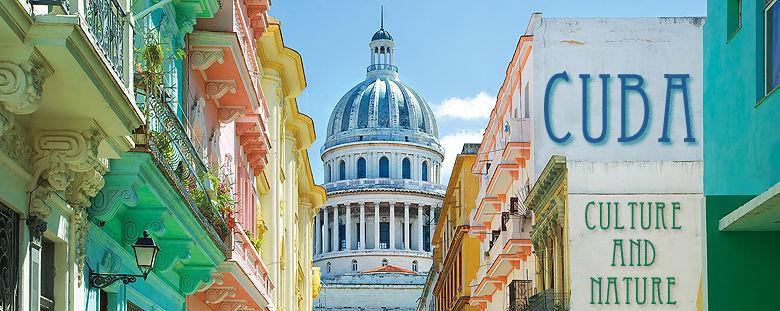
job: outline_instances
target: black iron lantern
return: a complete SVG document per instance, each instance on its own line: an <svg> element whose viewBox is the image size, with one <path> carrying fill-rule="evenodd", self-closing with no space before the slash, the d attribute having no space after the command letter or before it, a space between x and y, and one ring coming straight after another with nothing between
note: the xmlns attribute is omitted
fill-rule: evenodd
<svg viewBox="0 0 780 311"><path fill-rule="evenodd" d="M146 279L148 275L153 269L156 257L160 249L149 236L148 232L145 230L142 237L137 239L133 247L136 259L136 263L142 274L108 274L96 273L89 267L89 288L104 288L120 280L125 284L134 283L139 277Z"/></svg>

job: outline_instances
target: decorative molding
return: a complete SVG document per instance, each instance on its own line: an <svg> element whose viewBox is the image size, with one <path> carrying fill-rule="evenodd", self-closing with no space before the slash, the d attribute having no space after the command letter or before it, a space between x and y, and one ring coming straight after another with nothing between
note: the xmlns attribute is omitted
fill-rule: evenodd
<svg viewBox="0 0 780 311"><path fill-rule="evenodd" d="M11 113L0 108L0 150L11 158L18 164L26 169L29 169L32 152L32 148L27 143L25 133L23 132L23 128L16 124Z"/></svg>
<svg viewBox="0 0 780 311"><path fill-rule="evenodd" d="M37 110L41 103L43 83L50 74L41 67L29 61L25 61L18 64L7 61L0 61L0 106L5 109L14 114L28 114Z"/></svg>
<svg viewBox="0 0 780 311"><path fill-rule="evenodd" d="M131 210L127 210L125 214L125 218L122 224L122 239L123 245L129 246L134 244L137 239L145 229L151 233L155 233L160 234L164 233L166 229L162 219L167 213L167 209L160 207L157 208L135 208Z"/></svg>
<svg viewBox="0 0 780 311"><path fill-rule="evenodd" d="M206 92L208 100L218 100L224 96L228 92L235 95L237 85L235 80L210 80L206 82Z"/></svg>
<svg viewBox="0 0 780 311"><path fill-rule="evenodd" d="M223 302L228 298L232 298L236 296L236 289L233 287L217 287L213 286L204 292L204 301L209 304L219 304Z"/></svg>
<svg viewBox="0 0 780 311"><path fill-rule="evenodd" d="M190 55L190 60L191 68L196 70L205 71L216 62L220 64L224 64L224 54L222 49L218 48L196 48L191 50Z"/></svg>
<svg viewBox="0 0 780 311"><path fill-rule="evenodd" d="M179 271L180 279L180 292L185 295L189 295L195 292L202 285L209 285L212 281L212 273L216 268L215 266L207 265L186 265Z"/></svg>
<svg viewBox="0 0 780 311"><path fill-rule="evenodd" d="M122 206L129 207L133 207L137 205L139 200L135 185L124 185L120 186L110 185L101 189L94 197L92 201L92 206L88 209L89 215L100 221L107 221L112 218Z"/></svg>
<svg viewBox="0 0 780 311"><path fill-rule="evenodd" d="M234 121L241 115L246 114L246 108L242 106L222 106L218 109L217 114L218 118L221 123L229 123Z"/></svg>
<svg viewBox="0 0 780 311"><path fill-rule="evenodd" d="M255 310L249 306L246 302L245 300L237 300L235 301L229 301L222 303L220 307L220 311L244 311Z"/></svg>
<svg viewBox="0 0 780 311"><path fill-rule="evenodd" d="M192 239L184 238L178 239L161 239L157 242L160 248L155 264L154 270L158 272L162 271L166 271L173 267L177 262L189 260L191 256Z"/></svg>

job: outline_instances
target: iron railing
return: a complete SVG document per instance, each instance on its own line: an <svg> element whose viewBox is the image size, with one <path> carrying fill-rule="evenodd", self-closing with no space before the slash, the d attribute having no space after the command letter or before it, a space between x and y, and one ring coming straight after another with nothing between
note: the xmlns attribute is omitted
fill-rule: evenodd
<svg viewBox="0 0 780 311"><path fill-rule="evenodd" d="M562 292L556 293L555 290L551 288L538 293L528 298L528 302L526 310L531 311L566 311L570 310L570 296L568 292Z"/></svg>
<svg viewBox="0 0 780 311"><path fill-rule="evenodd" d="M98 48L108 60L111 66L120 79L124 80L124 66L125 52L127 49L124 31L127 24L126 19L126 14L119 3L115 0L87 0L86 13L86 22L92 35L96 41Z"/></svg>
<svg viewBox="0 0 780 311"><path fill-rule="evenodd" d="M210 235L219 248L227 255L228 251L227 245L231 240L231 231L217 206L212 202L211 197L218 185L213 185L209 177L211 173L201 159L176 114L166 102L166 93L161 86L157 86L157 91L152 91L146 97L145 91L139 91L137 104L146 117L146 125L139 134L145 134L147 141L146 146L155 159L158 165L169 180L177 189L193 213Z"/></svg>
<svg viewBox="0 0 780 311"><path fill-rule="evenodd" d="M367 72L373 71L376 70L389 70L394 72L398 72L398 68L396 66L388 64L374 64L367 67Z"/></svg>
<svg viewBox="0 0 780 311"><path fill-rule="evenodd" d="M531 280L513 280L509 285L509 294L509 307L506 311L525 311L529 309L528 301L528 297L532 292Z"/></svg>

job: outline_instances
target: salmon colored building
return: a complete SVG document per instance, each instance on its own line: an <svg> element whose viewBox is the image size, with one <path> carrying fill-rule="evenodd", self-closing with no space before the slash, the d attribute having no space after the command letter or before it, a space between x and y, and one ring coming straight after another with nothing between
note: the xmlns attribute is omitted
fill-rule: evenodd
<svg viewBox="0 0 780 311"><path fill-rule="evenodd" d="M271 297L271 291L275 286L259 253L257 213L260 209L258 192L254 177L261 174L267 162L270 145L266 127L269 111L256 73L258 69L256 39L260 37L268 26L267 11L270 3L265 0L231 0L225 2L214 18L199 21L194 32L189 37L189 63L187 108L183 111L193 143L204 159L219 184L213 186L218 201L228 201L232 207L222 210L231 232L228 242L229 251L226 258L212 275L213 282L199 288L196 293L187 297L187 309L198 310L274 310L275 306Z"/></svg>
<svg viewBox="0 0 780 311"><path fill-rule="evenodd" d="M530 36L522 36L507 68L504 81L498 93L496 104L492 112L472 169L479 179L479 191L476 196L476 207L471 216L471 225L480 230L470 230L470 234L477 237L481 242L480 252L471 256L480 260L479 268L471 284L472 291L469 303L483 310L506 310L510 308L519 308L529 293L534 275L534 261L529 233L531 229L531 214L522 203L529 189L531 172L531 135L529 82L533 64L528 61L532 51Z"/></svg>

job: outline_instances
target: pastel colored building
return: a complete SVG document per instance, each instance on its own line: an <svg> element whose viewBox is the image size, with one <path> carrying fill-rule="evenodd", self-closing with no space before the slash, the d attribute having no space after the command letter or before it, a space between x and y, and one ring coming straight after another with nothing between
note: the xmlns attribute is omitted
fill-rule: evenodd
<svg viewBox="0 0 780 311"><path fill-rule="evenodd" d="M470 211L468 235L480 241L478 249L470 257L479 262L479 268L469 281L470 292L469 305L479 310L520 310L525 304L525 297L531 294L531 283L535 278L534 258L529 233L531 229L531 212L521 203L528 192L533 174L531 165L532 133L530 106L530 86L533 80L534 53L531 34L520 37L508 66L493 109L471 169L477 176L477 192L474 197L474 208Z"/></svg>
<svg viewBox="0 0 780 311"><path fill-rule="evenodd" d="M255 222L257 229L255 238L260 240L262 260L267 263L269 274L275 285L270 294L277 310L310 310L319 287L318 272L312 264L313 249L311 232L314 216L325 200L325 190L314 183L307 151L316 137L312 119L298 110L297 97L306 86L303 63L299 54L284 44L280 22L270 18L267 30L257 41L257 53L260 82L268 109L266 128L271 146L267 164L256 180L260 203L260 209Z"/></svg>
<svg viewBox="0 0 780 311"><path fill-rule="evenodd" d="M478 227L472 227L470 217L475 208L476 197L479 190L479 177L473 174L471 170L476 161L479 144L464 144L461 153L457 155L449 181L442 208L433 237L434 253L434 268L428 273L434 273L438 275L433 285L434 307L430 310L478 310L479 308L470 304L473 290L470 285L480 266L481 262L475 258L475 254L479 254L480 246L480 241L472 231L482 229Z"/></svg>
<svg viewBox="0 0 780 311"><path fill-rule="evenodd" d="M521 198L523 207L533 211L533 225L530 232L536 263L534 294L527 297L530 310L557 308L580 310L671 308L694 310L700 307L702 279L702 147L704 142L702 120L703 71L701 58L703 17L647 18L549 18L533 15L525 34L532 36L531 77L519 76L523 83L528 82L532 134L530 191Z"/></svg>
<svg viewBox="0 0 780 311"><path fill-rule="evenodd" d="M707 108L704 113L704 144L705 243L704 303L706 310L767 310L777 308L772 297L779 287L776 281L778 274L772 262L780 253L774 245L778 239L778 219L780 191L780 171L776 168L780 160L780 140L777 117L780 113L780 98L777 92L780 59L778 35L780 31L780 5L775 1L707 1L707 22L704 28L704 98Z"/></svg>
<svg viewBox="0 0 780 311"><path fill-rule="evenodd" d="M435 225L435 216L441 204L444 188L439 182L439 173L444 151L439 142L436 121L432 111L422 96L400 80L398 70L394 64L395 44L389 32L382 27L372 36L369 46L370 64L366 70L366 78L346 93L335 106L328 125L327 137L321 152L324 168L327 202L317 214L313 228L315 248L314 263L322 272L322 292L315 302L315 310L351 310L355 308L366 310L414 310L431 266L431 238Z"/></svg>
<svg viewBox="0 0 780 311"><path fill-rule="evenodd" d="M227 257L212 274L213 281L198 288L197 292L187 297L187 310L275 310L275 305L271 295L274 284L260 255L258 216L261 207L255 178L263 172L271 146L266 127L269 114L258 77L254 74L258 69L255 38L259 38L268 27L267 14L269 3L257 1L233 1L224 4L213 18L200 20L188 38L188 96L185 100L185 124L193 144L209 168L219 208L229 227L228 251Z"/></svg>

